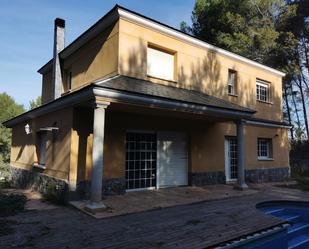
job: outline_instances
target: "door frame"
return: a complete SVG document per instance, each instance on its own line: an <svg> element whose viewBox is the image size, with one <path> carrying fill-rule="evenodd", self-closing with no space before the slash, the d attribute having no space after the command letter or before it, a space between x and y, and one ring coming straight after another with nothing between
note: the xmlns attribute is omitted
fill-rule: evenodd
<svg viewBox="0 0 309 249"><path fill-rule="evenodd" d="M233 139L237 139L236 136L225 136L224 144L224 148L225 164L225 173L226 183L233 183L237 182L238 179L236 178L231 178L231 171L230 158L229 154L230 150L230 140Z"/></svg>
<svg viewBox="0 0 309 249"><path fill-rule="evenodd" d="M188 171L189 167L188 162L189 164L189 146L188 135L186 132L180 131L162 130L163 131L158 131L156 132L157 138L157 159L156 176L156 189L173 187L171 186L165 186L160 187L159 182L160 173L159 172L159 164L160 156L158 152L159 144L158 133L163 132L167 132L184 134L185 135L186 145L186 181L186 185L178 185L181 186L188 186L189 182L189 176ZM177 187L179 186L174 186Z"/></svg>

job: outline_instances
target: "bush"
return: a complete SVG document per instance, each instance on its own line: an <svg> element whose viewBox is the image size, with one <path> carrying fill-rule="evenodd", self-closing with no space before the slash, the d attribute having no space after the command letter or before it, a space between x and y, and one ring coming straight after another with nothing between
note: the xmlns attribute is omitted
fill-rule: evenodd
<svg viewBox="0 0 309 249"><path fill-rule="evenodd" d="M1 158L0 160L0 189L3 188L9 188L11 185L11 176L9 164L7 164L1 161Z"/></svg>
<svg viewBox="0 0 309 249"><path fill-rule="evenodd" d="M27 199L24 195L20 194L16 194L12 193L9 194L5 193L0 193L0 215L3 216L15 214L16 212L24 210L24 209Z"/></svg>
<svg viewBox="0 0 309 249"><path fill-rule="evenodd" d="M43 199L50 202L58 205L62 205L66 204L66 199L65 190L61 189L58 185L53 183L49 183L45 192L44 194L43 192Z"/></svg>

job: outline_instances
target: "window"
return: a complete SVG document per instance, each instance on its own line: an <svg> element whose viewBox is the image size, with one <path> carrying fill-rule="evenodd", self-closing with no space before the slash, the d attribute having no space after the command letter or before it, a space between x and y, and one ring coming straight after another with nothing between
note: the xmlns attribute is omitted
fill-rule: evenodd
<svg viewBox="0 0 309 249"><path fill-rule="evenodd" d="M264 81L258 80L256 80L256 92L257 100L265 102L269 102L270 93L269 92L270 87L268 83Z"/></svg>
<svg viewBox="0 0 309 249"><path fill-rule="evenodd" d="M67 91L70 91L72 86L72 72L68 72L67 75L66 83Z"/></svg>
<svg viewBox="0 0 309 249"><path fill-rule="evenodd" d="M128 132L126 135L126 168L125 172L126 176L126 189L148 188L156 187L156 174L157 152L157 139L155 133L148 133Z"/></svg>
<svg viewBox="0 0 309 249"><path fill-rule="evenodd" d="M267 138L258 138L257 144L258 154L258 159L268 159L272 158L272 140Z"/></svg>
<svg viewBox="0 0 309 249"><path fill-rule="evenodd" d="M39 165L45 165L46 159L46 151L47 139L47 135L46 131L42 131L38 133L38 161Z"/></svg>
<svg viewBox="0 0 309 249"><path fill-rule="evenodd" d="M228 74L228 94L231 95L236 95L237 93L236 88L237 90L236 79L237 79L237 75L236 71L232 70L229 69Z"/></svg>
<svg viewBox="0 0 309 249"><path fill-rule="evenodd" d="M147 75L167 80L174 80L174 54L169 53L152 47L148 47L147 50Z"/></svg>

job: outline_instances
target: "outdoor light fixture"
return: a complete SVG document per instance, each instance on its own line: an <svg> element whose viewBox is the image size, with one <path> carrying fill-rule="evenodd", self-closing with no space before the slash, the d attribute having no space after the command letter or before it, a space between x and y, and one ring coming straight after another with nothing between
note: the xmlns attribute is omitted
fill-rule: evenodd
<svg viewBox="0 0 309 249"><path fill-rule="evenodd" d="M28 122L25 126L25 131L27 135L31 134L30 124L29 126Z"/></svg>

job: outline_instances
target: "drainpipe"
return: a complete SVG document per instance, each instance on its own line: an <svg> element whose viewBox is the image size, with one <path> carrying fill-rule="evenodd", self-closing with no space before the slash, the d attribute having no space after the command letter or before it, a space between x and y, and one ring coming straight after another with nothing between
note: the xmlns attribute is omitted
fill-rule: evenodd
<svg viewBox="0 0 309 249"><path fill-rule="evenodd" d="M61 65L60 61L59 54L64 48L64 44L65 20L58 18L56 18L54 22L54 37L53 58L53 73L52 77L53 85L53 99L57 99L57 98L61 97L62 87L62 80Z"/></svg>

